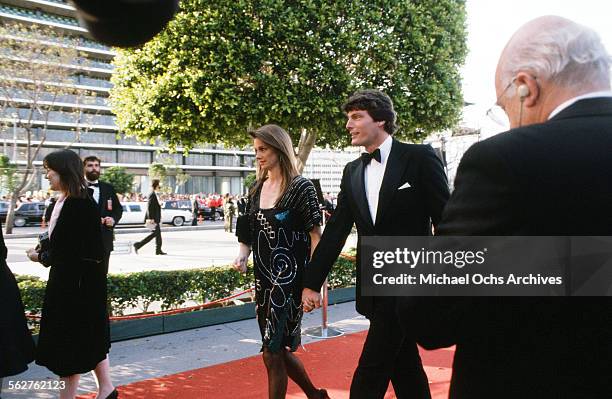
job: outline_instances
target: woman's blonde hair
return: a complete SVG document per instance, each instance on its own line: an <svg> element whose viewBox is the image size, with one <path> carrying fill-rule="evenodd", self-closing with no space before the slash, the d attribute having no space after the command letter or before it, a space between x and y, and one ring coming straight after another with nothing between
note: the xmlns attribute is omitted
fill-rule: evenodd
<svg viewBox="0 0 612 399"><path fill-rule="evenodd" d="M251 137L259 139L272 148L276 153L279 159L279 165L283 179L281 186L281 192L279 199L283 196L292 180L299 175L297 167L297 163L291 138L287 132L279 126L273 124L270 124L259 127L258 129L249 132ZM263 183L267 177L267 170L262 168L256 162L256 182L250 190L249 195L253 195Z"/></svg>

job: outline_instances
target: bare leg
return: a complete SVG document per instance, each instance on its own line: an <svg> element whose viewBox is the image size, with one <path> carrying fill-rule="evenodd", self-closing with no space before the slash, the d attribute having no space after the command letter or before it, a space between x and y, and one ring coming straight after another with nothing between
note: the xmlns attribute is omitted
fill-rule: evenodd
<svg viewBox="0 0 612 399"><path fill-rule="evenodd" d="M268 376L269 395L269 399L284 399L286 394L288 379L287 370L285 364L283 351L275 353L271 352L266 348L264 348L263 357L264 363L266 367Z"/></svg>
<svg viewBox="0 0 612 399"><path fill-rule="evenodd" d="M313 384L310 379L301 360L291 352L285 350L284 354L286 369L289 377L302 389L309 399L319 399L322 394Z"/></svg>
<svg viewBox="0 0 612 399"><path fill-rule="evenodd" d="M96 378L98 385L98 394L96 399L104 399L113 392L115 388L111 380L110 371L110 365L108 355L107 357L98 364L94 370L94 374Z"/></svg>
<svg viewBox="0 0 612 399"><path fill-rule="evenodd" d="M79 374L75 374L67 377L60 377L60 382L63 382L64 388L60 390L60 399L74 399L76 396L78 388L80 376Z"/></svg>

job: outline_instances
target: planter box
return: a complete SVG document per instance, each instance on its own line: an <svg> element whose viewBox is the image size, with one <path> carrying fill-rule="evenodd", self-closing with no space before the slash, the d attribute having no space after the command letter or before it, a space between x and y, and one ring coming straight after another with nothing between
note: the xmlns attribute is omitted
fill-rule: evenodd
<svg viewBox="0 0 612 399"><path fill-rule="evenodd" d="M111 342L115 342L125 340L191 329L255 318L255 303L245 303L247 304L219 308L207 309L198 311L166 316L159 316L133 320L126 320L111 322ZM328 291L328 303L331 305L355 300L355 287L348 287Z"/></svg>

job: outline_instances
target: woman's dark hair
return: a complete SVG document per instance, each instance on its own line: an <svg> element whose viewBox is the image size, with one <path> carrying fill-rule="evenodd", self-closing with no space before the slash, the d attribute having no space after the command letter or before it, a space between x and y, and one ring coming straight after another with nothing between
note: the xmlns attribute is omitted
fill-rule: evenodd
<svg viewBox="0 0 612 399"><path fill-rule="evenodd" d="M376 122L385 121L384 129L388 134L393 135L397 129L396 119L397 115L394 109L392 101L388 95L378 90L362 90L354 93L341 108L346 113L353 111L367 111L371 118Z"/></svg>
<svg viewBox="0 0 612 399"><path fill-rule="evenodd" d="M78 198L87 198L88 194L87 189L85 184L83 163L80 157L74 151L67 149L64 149L52 152L45 156L43 160L43 164L46 169L50 169L58 173L60 177L60 183L63 190L68 196Z"/></svg>

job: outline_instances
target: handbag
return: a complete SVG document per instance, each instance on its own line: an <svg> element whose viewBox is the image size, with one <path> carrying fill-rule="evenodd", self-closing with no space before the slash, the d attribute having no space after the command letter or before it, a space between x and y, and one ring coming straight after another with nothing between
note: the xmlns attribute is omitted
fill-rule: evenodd
<svg viewBox="0 0 612 399"><path fill-rule="evenodd" d="M145 228L151 231L155 230L157 225L153 220L149 219L145 221Z"/></svg>

